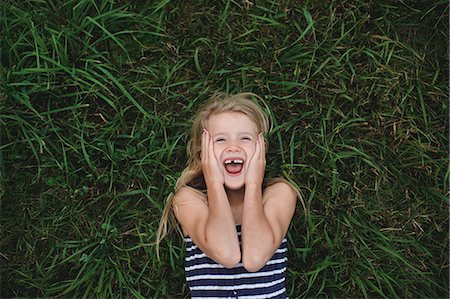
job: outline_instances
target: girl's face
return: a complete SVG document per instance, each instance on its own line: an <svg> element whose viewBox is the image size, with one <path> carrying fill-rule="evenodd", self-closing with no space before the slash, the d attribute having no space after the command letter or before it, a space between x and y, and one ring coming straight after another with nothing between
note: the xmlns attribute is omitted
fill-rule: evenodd
<svg viewBox="0 0 450 299"><path fill-rule="evenodd" d="M249 161L253 156L255 151L258 134L258 129L256 124L248 117L245 114L237 112L222 112L224 113L215 114L209 117L207 124L207 128L213 141L214 154L224 175L225 185L228 189L237 190L243 187L245 176Z"/></svg>

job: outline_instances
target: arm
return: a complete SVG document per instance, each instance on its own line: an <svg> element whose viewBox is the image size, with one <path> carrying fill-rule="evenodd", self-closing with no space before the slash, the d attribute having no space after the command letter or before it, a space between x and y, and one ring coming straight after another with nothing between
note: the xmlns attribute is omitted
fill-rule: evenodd
<svg viewBox="0 0 450 299"><path fill-rule="evenodd" d="M288 184L282 183L275 184L267 188L264 195L262 193L262 183L264 175L265 165L265 159L264 140L261 134L257 140L256 149L254 155L249 163L245 184L245 191L242 226L242 258L244 266L248 271L259 271L273 255L280 245L282 240L286 234L295 209L296 201L296 195L294 191Z"/></svg>
<svg viewBox="0 0 450 299"><path fill-rule="evenodd" d="M291 220L294 213L297 199L294 190L290 186L285 183L280 182L268 187L263 198L261 187L256 185L246 186L243 217L242 232L242 256L244 267L251 272L257 271L262 268L273 255L280 245L287 232Z"/></svg>
<svg viewBox="0 0 450 299"><path fill-rule="evenodd" d="M212 142L207 131L204 131L202 138L202 167L208 192L207 204L203 197L188 187L182 188L175 196L176 216L183 228L190 236L195 244L209 257L218 263L228 268L234 267L239 262L241 257L238 239L234 220L229 202L224 188L223 175L218 166L217 160L214 155Z"/></svg>

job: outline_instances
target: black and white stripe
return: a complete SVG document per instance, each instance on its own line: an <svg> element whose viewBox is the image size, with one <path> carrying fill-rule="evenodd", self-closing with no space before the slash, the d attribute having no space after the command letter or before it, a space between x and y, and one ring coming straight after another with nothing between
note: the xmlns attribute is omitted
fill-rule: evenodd
<svg viewBox="0 0 450 299"><path fill-rule="evenodd" d="M204 254L193 242L191 238L187 237L184 239L186 246L185 269L186 279L190 288L192 298L287 298L285 286L285 276L287 261L287 240L284 238L281 244L272 257L263 268L256 272L248 272L241 263L232 269L228 269L217 263ZM239 242L241 238L241 227L237 225L237 231Z"/></svg>

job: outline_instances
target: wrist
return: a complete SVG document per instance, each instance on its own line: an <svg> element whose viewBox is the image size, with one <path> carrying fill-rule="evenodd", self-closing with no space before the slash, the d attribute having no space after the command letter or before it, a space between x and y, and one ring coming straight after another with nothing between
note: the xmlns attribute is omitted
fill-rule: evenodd
<svg viewBox="0 0 450 299"><path fill-rule="evenodd" d="M259 183L253 182L255 183L250 183L245 185L245 199L255 199L262 198L262 185Z"/></svg>
<svg viewBox="0 0 450 299"><path fill-rule="evenodd" d="M218 186L222 186L224 185L224 181L222 178L212 175L208 175L204 173L204 175L205 183L208 188L211 187Z"/></svg>
<svg viewBox="0 0 450 299"><path fill-rule="evenodd" d="M250 182L246 182L245 185L246 187L253 188L260 188L262 186L262 182L258 181L252 181Z"/></svg>
<svg viewBox="0 0 450 299"><path fill-rule="evenodd" d="M250 181L246 181L245 184L246 189L250 188L259 189L262 187L262 180L257 180L253 181L254 180Z"/></svg>
<svg viewBox="0 0 450 299"><path fill-rule="evenodd" d="M224 190L224 182L217 180L209 180L204 183L206 183L206 187L209 193L213 192L220 191Z"/></svg>

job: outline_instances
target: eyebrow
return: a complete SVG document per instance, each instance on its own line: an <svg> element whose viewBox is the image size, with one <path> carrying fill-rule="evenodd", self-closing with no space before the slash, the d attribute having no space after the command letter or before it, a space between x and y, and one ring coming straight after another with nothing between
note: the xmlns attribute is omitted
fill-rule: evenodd
<svg viewBox="0 0 450 299"><path fill-rule="evenodd" d="M238 135L246 135L244 134L250 135L254 135L256 134L246 131L241 131L243 132L239 132ZM216 134L215 133L214 137L220 135L227 135L229 134L224 132L220 132Z"/></svg>

